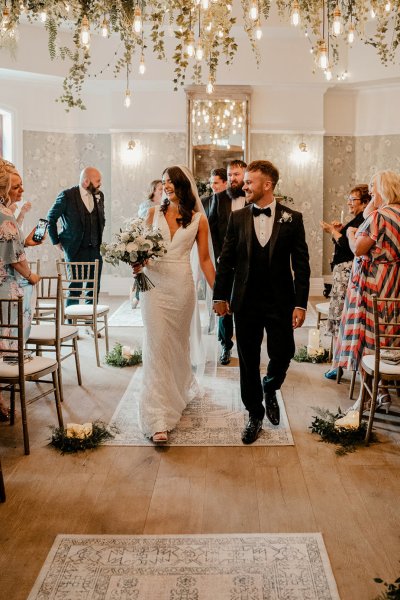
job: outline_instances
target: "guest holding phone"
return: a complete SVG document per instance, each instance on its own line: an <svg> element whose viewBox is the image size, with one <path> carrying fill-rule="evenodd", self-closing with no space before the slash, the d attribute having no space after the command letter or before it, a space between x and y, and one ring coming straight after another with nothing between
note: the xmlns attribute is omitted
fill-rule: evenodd
<svg viewBox="0 0 400 600"><path fill-rule="evenodd" d="M42 243L33 240L34 230L24 239L17 221L14 216L13 206L20 198L23 190L21 177L13 164L0 158L0 297L5 298L17 299L20 295L24 297L23 307L24 315L24 340L28 339L30 330L32 313L31 308L31 302L32 286L37 284L41 277L31 271L25 255L24 247L38 245ZM3 403L0 394L0 420L8 420L9 410ZM8 348L3 341L0 345L0 351ZM17 312L15 308L12 320L17 322Z"/></svg>

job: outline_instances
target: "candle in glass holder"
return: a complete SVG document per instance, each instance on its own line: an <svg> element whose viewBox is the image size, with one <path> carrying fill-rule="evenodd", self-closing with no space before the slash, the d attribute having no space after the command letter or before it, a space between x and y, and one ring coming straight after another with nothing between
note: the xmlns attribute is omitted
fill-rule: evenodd
<svg viewBox="0 0 400 600"><path fill-rule="evenodd" d="M312 328L309 330L308 337L308 342L307 349L308 353L315 353L319 350L320 344L319 345L320 337L320 333L318 329Z"/></svg>
<svg viewBox="0 0 400 600"><path fill-rule="evenodd" d="M341 213L340 221L343 225L344 223L344 218L345 220L344 214L344 210L342 210Z"/></svg>

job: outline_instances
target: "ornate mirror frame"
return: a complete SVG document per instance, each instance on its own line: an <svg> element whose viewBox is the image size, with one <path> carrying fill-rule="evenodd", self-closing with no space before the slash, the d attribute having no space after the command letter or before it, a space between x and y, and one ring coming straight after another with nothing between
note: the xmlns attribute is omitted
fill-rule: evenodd
<svg viewBox="0 0 400 600"><path fill-rule="evenodd" d="M238 146L236 146L236 153L233 149L231 159L228 155L230 146L226 146L224 153L225 161L237 158L242 158L247 164L250 160L250 103L252 91L251 87L238 85L234 86L215 86L212 94L207 94L205 86L199 85L190 85L185 88L186 95L187 115L187 125L186 129L187 137L187 164L192 171L196 178L201 176L196 170L196 148L201 147L193 144L194 130L194 125L192 121L192 112L196 101L215 102L219 102L227 101L243 103L244 111L244 115L242 131L242 156L239 156ZM224 148L217 148L209 144L202 147L204 151L208 151L214 154L219 151L223 152ZM211 168L225 166L222 164L217 164Z"/></svg>

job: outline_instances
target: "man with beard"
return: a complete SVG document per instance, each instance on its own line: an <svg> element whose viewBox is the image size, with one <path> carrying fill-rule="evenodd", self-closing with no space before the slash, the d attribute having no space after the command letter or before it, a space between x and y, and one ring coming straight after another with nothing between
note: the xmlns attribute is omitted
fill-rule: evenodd
<svg viewBox="0 0 400 600"><path fill-rule="evenodd" d="M242 401L249 413L249 419L242 433L243 444L252 444L261 432L265 412L271 424L277 426L280 421L280 412L276 393L284 382L289 365L295 351L293 329L302 326L305 318L309 289L310 267L302 214L278 203L274 197L274 189L279 179L278 169L269 161L261 160L250 163L245 172L244 188L248 202L253 204L231 214L222 252L217 267L214 291L214 311L221 317L229 311L235 315L236 336L240 368L240 381ZM267 346L269 361L266 374L260 383L260 356L264 330L267 335Z"/></svg>
<svg viewBox="0 0 400 600"><path fill-rule="evenodd" d="M80 175L80 183L72 188L62 191L49 211L47 217L49 224L48 232L51 240L64 254L66 261L81 262L92 262L99 259L98 287L99 292L102 266L102 260L100 249L105 222L104 203L104 194L100 191L101 183L101 174L95 167L85 167ZM88 282L86 286L86 304L93 304L93 297L92 284ZM67 305L77 304L73 297L79 295L79 290L70 290ZM62 229L58 232L57 223L61 219ZM92 268L88 274L88 278L93 278ZM77 289L77 282L73 286Z"/></svg>
<svg viewBox="0 0 400 600"><path fill-rule="evenodd" d="M234 160L229 163L227 168L228 186L226 190L215 194L210 210L209 217L209 222L216 262L220 256L231 213L244 207L246 203L245 194L243 190L246 163L241 160ZM231 353L233 345L233 322L232 315L227 314L219 318L218 323L218 339L221 344L220 365L226 365L230 363Z"/></svg>

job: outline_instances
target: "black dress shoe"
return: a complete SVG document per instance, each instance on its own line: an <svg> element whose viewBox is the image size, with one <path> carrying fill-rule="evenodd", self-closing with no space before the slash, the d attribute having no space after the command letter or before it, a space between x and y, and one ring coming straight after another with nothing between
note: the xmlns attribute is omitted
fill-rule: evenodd
<svg viewBox="0 0 400 600"><path fill-rule="evenodd" d="M270 391L265 393L266 415L269 421L274 425L279 425L280 421L280 411L276 395L276 391Z"/></svg>
<svg viewBox="0 0 400 600"><path fill-rule="evenodd" d="M222 346L222 350L221 352L219 361L221 365L226 365L230 363L231 357L231 350L226 347L227 346Z"/></svg>
<svg viewBox="0 0 400 600"><path fill-rule="evenodd" d="M250 416L248 422L241 435L242 442L245 444L251 444L256 441L260 432L262 429L262 419L258 419Z"/></svg>

